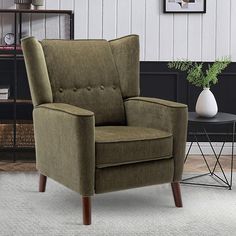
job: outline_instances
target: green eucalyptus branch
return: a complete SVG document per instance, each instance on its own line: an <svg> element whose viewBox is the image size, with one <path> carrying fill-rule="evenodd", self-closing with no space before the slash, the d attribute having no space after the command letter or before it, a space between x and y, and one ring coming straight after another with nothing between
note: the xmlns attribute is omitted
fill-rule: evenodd
<svg viewBox="0 0 236 236"><path fill-rule="evenodd" d="M187 60L182 60L169 62L168 64L168 68L172 69L176 69L187 73L187 80L192 84L198 87L209 88L218 82L218 78L217 77L230 63L231 62L230 57L223 57L222 59L218 60L215 61L212 65L208 64L208 69L204 69L203 67L203 63L192 62Z"/></svg>

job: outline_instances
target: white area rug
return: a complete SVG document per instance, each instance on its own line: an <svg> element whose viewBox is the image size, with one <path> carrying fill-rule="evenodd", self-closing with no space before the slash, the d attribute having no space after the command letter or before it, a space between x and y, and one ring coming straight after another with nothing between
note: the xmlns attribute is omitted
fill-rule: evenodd
<svg viewBox="0 0 236 236"><path fill-rule="evenodd" d="M179 235L184 236L198 235L205 236L213 236L222 235L231 236L236 235L236 180L233 190L200 187L182 186L182 191L184 208L180 209L174 207L171 189L169 185L154 186L93 196L93 205L92 209L93 215L91 226L82 226L82 220L80 195L49 179L46 193L38 193L38 177L36 173L8 173L2 172L0 175L0 235L3 236L55 236L73 236L81 235L88 236L92 235L111 236L136 235L159 236Z"/></svg>

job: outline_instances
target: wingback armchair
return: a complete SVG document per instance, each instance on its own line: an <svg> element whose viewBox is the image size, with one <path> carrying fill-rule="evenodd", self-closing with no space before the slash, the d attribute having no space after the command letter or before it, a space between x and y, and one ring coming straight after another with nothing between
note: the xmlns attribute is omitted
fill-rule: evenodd
<svg viewBox="0 0 236 236"><path fill-rule="evenodd" d="M118 39L109 41L103 40L44 40L40 42L33 37L29 37L22 40L22 45L34 108L33 113L34 127L36 146L36 162L40 175L39 192L45 192L47 176L77 192L82 196L83 214L83 221L85 225L91 224L91 196L102 193L165 183L171 183L176 207L182 207L182 203L179 183L182 175L186 140L187 118L187 105L154 98L140 97L139 78L139 39L137 35L131 35Z"/></svg>

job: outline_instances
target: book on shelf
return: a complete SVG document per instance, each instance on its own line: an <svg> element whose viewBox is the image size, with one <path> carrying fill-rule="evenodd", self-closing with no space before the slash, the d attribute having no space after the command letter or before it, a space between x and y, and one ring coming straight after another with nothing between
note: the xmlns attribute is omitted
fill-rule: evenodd
<svg viewBox="0 0 236 236"><path fill-rule="evenodd" d="M19 50L21 50L21 46L17 45L15 49L15 47L13 44L12 46L6 45L0 45L0 50L6 50L4 51L11 50L16 50L14 49Z"/></svg>
<svg viewBox="0 0 236 236"><path fill-rule="evenodd" d="M0 93L0 100L7 100L8 98L8 94L6 93Z"/></svg>
<svg viewBox="0 0 236 236"><path fill-rule="evenodd" d="M0 86L0 99L5 100L7 100L9 98L10 94L10 90L8 86Z"/></svg>
<svg viewBox="0 0 236 236"><path fill-rule="evenodd" d="M6 86L0 86L0 93L8 93L9 91L9 87L8 86L4 87Z"/></svg>

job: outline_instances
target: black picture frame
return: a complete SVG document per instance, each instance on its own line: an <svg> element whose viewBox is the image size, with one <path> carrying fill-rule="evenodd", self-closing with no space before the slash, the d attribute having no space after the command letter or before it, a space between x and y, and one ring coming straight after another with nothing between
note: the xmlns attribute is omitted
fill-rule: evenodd
<svg viewBox="0 0 236 236"><path fill-rule="evenodd" d="M168 0L163 0L163 12L166 13L196 13L194 14L199 13L206 13L206 0L202 0L203 2L203 9L200 11L192 11L184 10L186 11L181 10L179 11L175 11L167 10L167 1L170 1Z"/></svg>

